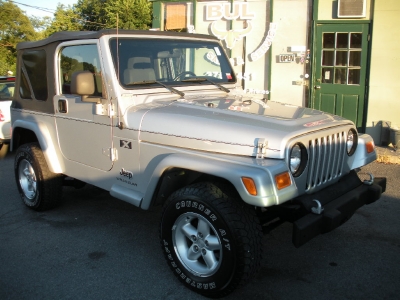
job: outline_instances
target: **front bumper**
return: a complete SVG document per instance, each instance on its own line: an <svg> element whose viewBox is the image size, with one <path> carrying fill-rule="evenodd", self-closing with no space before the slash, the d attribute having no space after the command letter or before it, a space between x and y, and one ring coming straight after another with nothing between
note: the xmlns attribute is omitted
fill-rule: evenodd
<svg viewBox="0 0 400 300"><path fill-rule="evenodd" d="M301 217L293 222L293 234L292 241L295 246L299 247L318 235L329 232L338 227L350 219L357 209L366 204L372 203L379 199L381 195L386 189L386 178L376 178L371 185L364 184L358 177L355 171L352 171L337 183L311 195L304 195L293 200L293 203L300 205L303 212ZM319 201L323 209L320 214L314 213L312 208L317 206Z"/></svg>

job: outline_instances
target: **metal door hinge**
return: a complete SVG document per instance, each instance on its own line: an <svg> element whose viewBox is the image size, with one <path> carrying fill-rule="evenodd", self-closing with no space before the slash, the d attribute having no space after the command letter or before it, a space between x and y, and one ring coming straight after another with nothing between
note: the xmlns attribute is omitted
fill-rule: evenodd
<svg viewBox="0 0 400 300"><path fill-rule="evenodd" d="M106 148L108 149L103 149L103 155L104 155L110 158L110 160L114 162L115 161L118 159L118 152L116 148Z"/></svg>
<svg viewBox="0 0 400 300"><path fill-rule="evenodd" d="M112 104L105 104L100 103L96 104L96 114L98 115L102 115L107 116L111 118L115 115L114 110L114 108Z"/></svg>
<svg viewBox="0 0 400 300"><path fill-rule="evenodd" d="M113 161L116 161L118 158L118 152L116 148L111 148L110 151L111 157L110 155L111 161L115 162Z"/></svg>

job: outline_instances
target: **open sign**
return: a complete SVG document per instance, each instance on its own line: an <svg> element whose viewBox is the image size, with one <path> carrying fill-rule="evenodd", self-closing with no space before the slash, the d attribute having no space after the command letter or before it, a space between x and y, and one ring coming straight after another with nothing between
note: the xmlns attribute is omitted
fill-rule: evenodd
<svg viewBox="0 0 400 300"><path fill-rule="evenodd" d="M279 62L282 63L287 63L294 62L295 60L295 55L293 54L280 54L279 57Z"/></svg>

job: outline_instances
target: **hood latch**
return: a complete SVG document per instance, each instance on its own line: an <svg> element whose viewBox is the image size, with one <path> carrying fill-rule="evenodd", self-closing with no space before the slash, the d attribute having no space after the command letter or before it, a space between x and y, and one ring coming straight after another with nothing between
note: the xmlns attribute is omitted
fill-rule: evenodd
<svg viewBox="0 0 400 300"><path fill-rule="evenodd" d="M264 138L258 138L257 141L257 150L256 159L263 159L265 157L267 149L267 140Z"/></svg>

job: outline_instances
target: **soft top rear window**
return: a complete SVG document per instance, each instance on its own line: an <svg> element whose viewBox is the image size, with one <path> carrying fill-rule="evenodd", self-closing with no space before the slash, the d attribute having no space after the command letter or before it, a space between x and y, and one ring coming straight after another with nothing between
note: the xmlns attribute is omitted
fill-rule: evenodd
<svg viewBox="0 0 400 300"><path fill-rule="evenodd" d="M22 64L23 62L21 73L25 75L21 83L21 89L20 94L22 98L26 98L30 99L32 98L45 101L48 97L47 74L46 54L45 50L25 50L22 56Z"/></svg>

